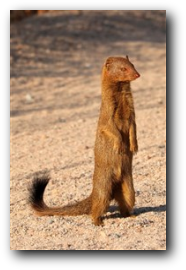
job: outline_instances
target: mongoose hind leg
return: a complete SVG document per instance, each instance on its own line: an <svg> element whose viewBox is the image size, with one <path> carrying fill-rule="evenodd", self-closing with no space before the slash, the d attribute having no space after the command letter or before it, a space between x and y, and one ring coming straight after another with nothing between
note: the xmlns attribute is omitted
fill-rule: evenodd
<svg viewBox="0 0 186 270"><path fill-rule="evenodd" d="M106 188L104 189L97 189L93 191L92 209L92 219L94 224L98 226L101 225L103 225L102 216L107 210L109 206L109 204L111 200L110 189Z"/></svg>
<svg viewBox="0 0 186 270"><path fill-rule="evenodd" d="M130 214L134 206L135 200L135 193L131 176L126 176L121 184L117 186L117 187L114 191L114 198L117 202L119 206L120 212L123 217L127 217L131 215Z"/></svg>

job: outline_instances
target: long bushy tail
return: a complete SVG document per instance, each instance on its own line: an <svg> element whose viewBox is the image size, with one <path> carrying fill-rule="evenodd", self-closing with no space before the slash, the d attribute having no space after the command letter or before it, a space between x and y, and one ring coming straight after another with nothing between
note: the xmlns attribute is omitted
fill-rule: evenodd
<svg viewBox="0 0 186 270"><path fill-rule="evenodd" d="M50 179L50 177L48 173L44 173L43 175L39 174L36 174L34 178L31 186L29 192L30 192L29 197L29 201L31 205L31 207L35 210L36 214L41 215L39 216L47 215L51 216L55 215L64 216L66 215L71 216L75 216L85 214L90 214L91 212L92 199L91 195L87 198L74 204L61 207L48 207L45 203L43 199L44 192L47 185Z"/></svg>

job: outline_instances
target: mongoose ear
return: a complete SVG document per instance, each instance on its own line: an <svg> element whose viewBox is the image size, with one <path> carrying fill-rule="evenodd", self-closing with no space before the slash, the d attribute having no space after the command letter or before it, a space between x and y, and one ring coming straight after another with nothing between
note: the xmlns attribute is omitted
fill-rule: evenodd
<svg viewBox="0 0 186 270"><path fill-rule="evenodd" d="M105 66L107 70L110 70L111 64L110 63L106 63Z"/></svg>
<svg viewBox="0 0 186 270"><path fill-rule="evenodd" d="M111 62L110 59L107 59L107 60L105 64L106 69L109 70L111 66Z"/></svg>
<svg viewBox="0 0 186 270"><path fill-rule="evenodd" d="M126 58L129 62L129 58L128 55L126 55Z"/></svg>

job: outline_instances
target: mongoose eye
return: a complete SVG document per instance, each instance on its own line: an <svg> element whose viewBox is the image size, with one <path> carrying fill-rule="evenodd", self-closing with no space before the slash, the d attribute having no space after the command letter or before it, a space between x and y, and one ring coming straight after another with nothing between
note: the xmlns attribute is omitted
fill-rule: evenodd
<svg viewBox="0 0 186 270"><path fill-rule="evenodd" d="M122 66L121 71L127 71L127 68L123 67Z"/></svg>

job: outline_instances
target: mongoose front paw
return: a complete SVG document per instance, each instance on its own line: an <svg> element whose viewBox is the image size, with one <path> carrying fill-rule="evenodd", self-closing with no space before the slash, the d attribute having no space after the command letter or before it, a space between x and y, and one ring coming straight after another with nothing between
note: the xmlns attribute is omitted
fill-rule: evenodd
<svg viewBox="0 0 186 270"><path fill-rule="evenodd" d="M122 155L123 153L122 148L120 147L114 147L113 152L115 153L113 154Z"/></svg>
<svg viewBox="0 0 186 270"><path fill-rule="evenodd" d="M136 144L134 145L130 145L130 151L133 153L137 153L138 151L138 145Z"/></svg>
<svg viewBox="0 0 186 270"><path fill-rule="evenodd" d="M114 143L113 149L114 153L118 154L122 154L121 140L120 142L119 138L118 140L115 140Z"/></svg>

